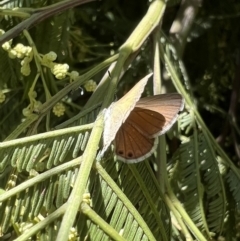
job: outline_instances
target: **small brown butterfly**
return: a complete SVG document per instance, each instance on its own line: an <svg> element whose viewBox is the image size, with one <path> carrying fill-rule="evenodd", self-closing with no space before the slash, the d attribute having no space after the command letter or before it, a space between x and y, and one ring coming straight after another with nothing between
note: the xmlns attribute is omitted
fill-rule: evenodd
<svg viewBox="0 0 240 241"><path fill-rule="evenodd" d="M182 110L184 106L184 102L182 97L179 93L164 94L147 97L139 99L151 74L141 80L125 95L118 101L112 104L105 112L105 124L103 136L103 145L102 155L114 139L115 151L118 159L127 163L134 163L142 161L151 155L156 148L157 142L157 136L161 135L168 131L178 118L178 112Z"/></svg>

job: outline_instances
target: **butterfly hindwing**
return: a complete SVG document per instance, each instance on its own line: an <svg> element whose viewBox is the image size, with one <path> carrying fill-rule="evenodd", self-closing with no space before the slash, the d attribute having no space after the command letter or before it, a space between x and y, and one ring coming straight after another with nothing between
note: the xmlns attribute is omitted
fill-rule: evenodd
<svg viewBox="0 0 240 241"><path fill-rule="evenodd" d="M155 148L156 143L157 145L157 140L154 138L149 138L145 136L136 128L127 121L121 126L121 127L117 133L115 139L115 150L116 154L120 160L130 163L133 162L138 162L143 160L151 155Z"/></svg>

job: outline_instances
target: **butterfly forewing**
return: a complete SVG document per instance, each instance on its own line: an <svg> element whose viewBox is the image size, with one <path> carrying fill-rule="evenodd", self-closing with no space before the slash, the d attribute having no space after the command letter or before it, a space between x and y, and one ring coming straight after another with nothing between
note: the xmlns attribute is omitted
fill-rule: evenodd
<svg viewBox="0 0 240 241"><path fill-rule="evenodd" d="M132 112L131 112L126 121L127 122L129 123L145 136L149 138L153 138L154 135L162 130L165 124L165 117L159 113L154 111L137 107L136 106Z"/></svg>
<svg viewBox="0 0 240 241"><path fill-rule="evenodd" d="M178 112L182 110L184 105L183 101L182 96L177 93L174 93L170 94L165 94L148 97L143 98L138 101L134 110L133 111L137 108L140 108L150 110L159 113L165 118L165 122L161 129L159 131L152 135L152 137L157 137L155 136L161 135L168 131L175 122L177 118L178 114ZM159 122L159 123L161 127L161 122Z"/></svg>

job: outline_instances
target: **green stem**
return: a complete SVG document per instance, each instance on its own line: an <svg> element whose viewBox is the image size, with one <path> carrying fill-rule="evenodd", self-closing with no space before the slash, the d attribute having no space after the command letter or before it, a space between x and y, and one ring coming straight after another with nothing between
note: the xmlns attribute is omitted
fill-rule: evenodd
<svg viewBox="0 0 240 241"><path fill-rule="evenodd" d="M120 49L126 47L126 45L131 48L133 52L138 50L149 35L155 28L159 23L163 15L166 5L165 1L161 0L154 0L149 7L148 11L144 18L141 21L134 31L129 37L125 43Z"/></svg>
<svg viewBox="0 0 240 241"><path fill-rule="evenodd" d="M81 211L88 217L100 228L113 240L118 241L127 241L122 237L121 237L117 231L113 228L104 220L93 210L91 209L89 205L84 202L82 202L81 207Z"/></svg>
<svg viewBox="0 0 240 241"><path fill-rule="evenodd" d="M187 240L191 241L193 240L190 233L187 228L182 219L179 213L173 204L171 200L168 195L165 195L165 199L166 203L167 204L169 208L172 212L178 223L181 228L181 232L182 232L186 239Z"/></svg>
<svg viewBox="0 0 240 241"><path fill-rule="evenodd" d="M104 118L102 113L100 113L95 123L93 128L85 150L82 156L82 163L71 193L67 203L67 209L63 217L58 235L56 241L63 241L68 240L69 231L73 224L80 205L83 199L83 195L84 195L87 183L91 169L97 153L98 147L103 129L103 124Z"/></svg>
<svg viewBox="0 0 240 241"><path fill-rule="evenodd" d="M32 142L42 140L46 140L52 138L52 139L55 138L65 135L75 134L83 131L92 129L93 125L92 123L90 124L88 124L79 126L71 127L59 130L52 131L35 135L8 141L0 142L0 149L4 148L15 147L20 143L23 145L26 144L26 145Z"/></svg>
<svg viewBox="0 0 240 241"><path fill-rule="evenodd" d="M200 172L199 173L200 168L199 163L199 151L198 146L199 148L198 141L198 134L197 130L196 125L197 124L193 123L193 127L194 133L193 131L193 136L194 146L193 144L194 151L194 155L195 171L196 169L195 173L196 177L195 177L197 182L196 185L198 195L198 199L197 202L198 202L201 215L202 219L203 219L202 222L204 226L204 228L208 236L210 237L209 231L204 210L203 203L203 193L201 189L202 186ZM192 229L192 227L188 227L191 229Z"/></svg>
<svg viewBox="0 0 240 241"><path fill-rule="evenodd" d="M166 202L171 209L172 205L176 208L170 210L175 211L176 211L174 214L179 223L182 227L185 233L186 238L187 237L191 236L186 228L184 223L180 220L180 218L184 220L184 221L197 239L198 240L205 241L206 239L193 222L184 209L182 205L176 197L171 188L168 181L167 183L166 181L166 187L168 195L169 196L165 196L167 202ZM179 215L180 213L180 217Z"/></svg>
<svg viewBox="0 0 240 241"><path fill-rule="evenodd" d="M38 175L22 183L15 187L0 195L0 202L3 202L9 199L14 196L19 194L21 192L26 190L32 186L33 186L46 180L53 176L61 173L66 171L67 170L80 165L81 163L81 158L76 158L76 159L53 168L52 169Z"/></svg>
<svg viewBox="0 0 240 241"><path fill-rule="evenodd" d="M0 16L7 16L5 15L21 18L28 18L32 15L29 13L27 13L20 10L19 12L19 8L17 11L13 9L0 9Z"/></svg>

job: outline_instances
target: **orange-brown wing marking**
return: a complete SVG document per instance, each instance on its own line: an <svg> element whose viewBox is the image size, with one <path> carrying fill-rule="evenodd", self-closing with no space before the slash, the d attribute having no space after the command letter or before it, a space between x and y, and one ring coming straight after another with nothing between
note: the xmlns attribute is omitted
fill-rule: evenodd
<svg viewBox="0 0 240 241"><path fill-rule="evenodd" d="M151 152L154 146L155 139L150 139L143 135L133 126L129 123L125 122L120 128L117 133L115 139L115 150L117 155L123 160L134 160L146 155L146 154Z"/></svg>

